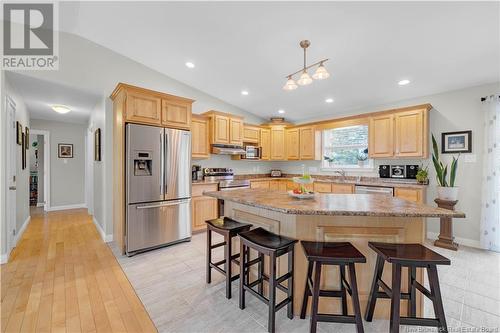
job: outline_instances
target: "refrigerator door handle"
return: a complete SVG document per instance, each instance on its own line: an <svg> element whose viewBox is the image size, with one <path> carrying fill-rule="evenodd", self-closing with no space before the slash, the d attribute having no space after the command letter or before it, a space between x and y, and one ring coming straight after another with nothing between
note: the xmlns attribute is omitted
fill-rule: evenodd
<svg viewBox="0 0 500 333"><path fill-rule="evenodd" d="M160 134L160 193L163 197L165 194L164 186L165 182L164 176L165 177L164 171L165 163L164 159L165 161L164 136L165 136L164 131Z"/></svg>
<svg viewBox="0 0 500 333"><path fill-rule="evenodd" d="M162 141L163 145L162 154L163 152L163 165L162 169L163 175L163 180L162 185L164 189L165 196L166 196L168 191L167 168L169 167L168 156L168 150L167 152L168 146L168 133L166 129L164 129L164 137Z"/></svg>
<svg viewBox="0 0 500 333"><path fill-rule="evenodd" d="M188 199L176 200L163 203L150 205L138 206L135 208L140 209L145 209L158 208L162 207L179 205L181 204L188 203L192 200L190 198Z"/></svg>

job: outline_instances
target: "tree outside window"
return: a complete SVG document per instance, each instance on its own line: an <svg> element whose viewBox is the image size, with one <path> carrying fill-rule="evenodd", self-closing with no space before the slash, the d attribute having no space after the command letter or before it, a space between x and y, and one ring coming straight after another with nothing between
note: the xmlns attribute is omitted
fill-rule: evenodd
<svg viewBox="0 0 500 333"><path fill-rule="evenodd" d="M345 168L369 169L373 168L373 161L368 158L368 125L356 125L352 126L323 130L323 168L332 168L330 169Z"/></svg>

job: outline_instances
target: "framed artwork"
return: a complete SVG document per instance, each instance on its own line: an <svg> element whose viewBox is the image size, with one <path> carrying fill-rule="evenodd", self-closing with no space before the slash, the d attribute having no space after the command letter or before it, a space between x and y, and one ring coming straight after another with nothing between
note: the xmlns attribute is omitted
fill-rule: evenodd
<svg viewBox="0 0 500 333"><path fill-rule="evenodd" d="M470 130L468 131L463 131L442 133L441 142L442 147L441 148L443 154L450 153L472 153L472 131Z"/></svg>
<svg viewBox="0 0 500 333"><path fill-rule="evenodd" d="M94 160L97 161L101 161L101 130L102 129L98 128L95 130L94 139Z"/></svg>
<svg viewBox="0 0 500 333"><path fill-rule="evenodd" d="M25 134L26 138L25 143L25 149L28 150L29 148L29 138L30 140L29 133L29 128L27 127L25 127Z"/></svg>
<svg viewBox="0 0 500 333"><path fill-rule="evenodd" d="M22 125L18 122L20 121L16 121L16 133L17 137L16 141L18 145L21 145L22 143L22 136L23 134L22 129Z"/></svg>
<svg viewBox="0 0 500 333"><path fill-rule="evenodd" d="M22 167L23 171L26 167L26 151L25 147L26 143L26 137L25 133L22 133L21 138L21 143L22 147L21 151Z"/></svg>
<svg viewBox="0 0 500 333"><path fill-rule="evenodd" d="M73 144L69 144L61 143L59 144L58 145L58 157L61 158L73 158Z"/></svg>

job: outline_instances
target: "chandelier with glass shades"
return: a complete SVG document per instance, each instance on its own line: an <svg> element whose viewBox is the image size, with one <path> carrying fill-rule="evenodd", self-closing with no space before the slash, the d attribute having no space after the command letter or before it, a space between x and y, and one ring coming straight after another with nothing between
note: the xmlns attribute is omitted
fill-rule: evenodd
<svg viewBox="0 0 500 333"><path fill-rule="evenodd" d="M319 61L311 65L307 66L306 63L306 50L310 45L310 40L303 40L300 42L300 46L303 50L304 54L304 61L303 68L293 73L286 76L287 81L283 89L287 91L297 89L299 85L303 86L311 84L313 81L313 79L320 80L328 78L330 75L324 66L324 63L329 60L328 58ZM307 71L309 68L319 65L314 73L311 77ZM293 78L293 76L300 73L301 73L299 78L296 82Z"/></svg>

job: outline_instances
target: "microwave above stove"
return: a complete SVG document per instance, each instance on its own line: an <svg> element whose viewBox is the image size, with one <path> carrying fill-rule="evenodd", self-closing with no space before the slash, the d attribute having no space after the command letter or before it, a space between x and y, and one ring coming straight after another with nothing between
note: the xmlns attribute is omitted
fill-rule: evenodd
<svg viewBox="0 0 500 333"><path fill-rule="evenodd" d="M261 156L261 148L256 146L246 146L244 147L245 151L245 155L243 157L246 159L259 159Z"/></svg>

